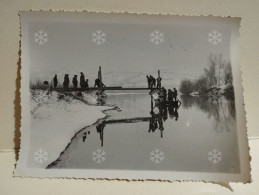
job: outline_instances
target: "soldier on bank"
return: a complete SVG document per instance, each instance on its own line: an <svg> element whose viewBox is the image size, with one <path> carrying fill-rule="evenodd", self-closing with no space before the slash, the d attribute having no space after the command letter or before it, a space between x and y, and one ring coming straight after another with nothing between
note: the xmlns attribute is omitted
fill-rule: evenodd
<svg viewBox="0 0 259 195"><path fill-rule="evenodd" d="M162 78L160 77L159 77L155 80L157 80L157 88L160 89L161 87L161 82Z"/></svg>
<svg viewBox="0 0 259 195"><path fill-rule="evenodd" d="M68 89L69 87L70 80L69 79L69 74L65 74L63 85L64 88Z"/></svg>
<svg viewBox="0 0 259 195"><path fill-rule="evenodd" d="M74 86L75 89L76 87L77 89L78 85L77 75L74 75L72 82Z"/></svg>
<svg viewBox="0 0 259 195"><path fill-rule="evenodd" d="M83 73L84 72L79 73L81 74L80 77L80 87L83 88L85 87L85 77Z"/></svg>
<svg viewBox="0 0 259 195"><path fill-rule="evenodd" d="M173 93L173 97L175 102L177 99L178 92L177 92L176 88L174 88Z"/></svg>
<svg viewBox="0 0 259 195"><path fill-rule="evenodd" d="M148 84L148 87L150 90L151 86L151 79L147 74L146 76Z"/></svg>
<svg viewBox="0 0 259 195"><path fill-rule="evenodd" d="M58 88L57 87L58 82L57 75L55 75L53 79L54 89Z"/></svg>

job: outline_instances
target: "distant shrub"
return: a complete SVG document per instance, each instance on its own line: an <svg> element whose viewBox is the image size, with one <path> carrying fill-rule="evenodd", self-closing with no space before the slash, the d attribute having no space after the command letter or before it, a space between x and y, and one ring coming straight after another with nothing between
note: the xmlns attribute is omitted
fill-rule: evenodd
<svg viewBox="0 0 259 195"><path fill-rule="evenodd" d="M183 80L180 84L180 86L179 91L183 94L189 94L194 91L193 90L194 85L192 81L187 79Z"/></svg>
<svg viewBox="0 0 259 195"><path fill-rule="evenodd" d="M203 73L198 79L194 80L190 80L186 79L181 81L180 85L180 89L179 89L182 94L189 94L193 92L205 93L212 87L219 87L222 85L232 85L233 81L231 62L228 61L223 59L222 55L210 55L209 58L209 62L208 67L204 68L204 72Z"/></svg>
<svg viewBox="0 0 259 195"><path fill-rule="evenodd" d="M45 90L49 88L49 85L44 82L42 82L38 80L34 82L35 83L30 82L30 89L40 89Z"/></svg>

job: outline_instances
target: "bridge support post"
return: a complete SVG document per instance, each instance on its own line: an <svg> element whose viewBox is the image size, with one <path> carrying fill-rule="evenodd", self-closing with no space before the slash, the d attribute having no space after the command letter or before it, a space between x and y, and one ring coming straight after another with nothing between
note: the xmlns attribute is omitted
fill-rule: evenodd
<svg viewBox="0 0 259 195"><path fill-rule="evenodd" d="M159 83L160 82L159 90L161 87L161 79L160 74L160 70L158 70L158 79L159 81L160 79ZM158 81L157 80L157 82L158 82Z"/></svg>
<svg viewBox="0 0 259 195"><path fill-rule="evenodd" d="M99 66L99 72L98 70L99 74L100 84L100 89L102 90L103 89L102 76L101 70L101 66Z"/></svg>

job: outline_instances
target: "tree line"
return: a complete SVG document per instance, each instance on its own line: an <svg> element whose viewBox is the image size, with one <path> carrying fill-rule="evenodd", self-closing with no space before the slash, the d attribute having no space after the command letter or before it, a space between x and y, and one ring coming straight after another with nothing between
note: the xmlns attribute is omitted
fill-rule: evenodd
<svg viewBox="0 0 259 195"><path fill-rule="evenodd" d="M232 87L233 81L231 62L228 60L223 59L222 55L215 55L211 54L209 57L208 63L208 67L204 68L204 72L203 73L199 78L194 80L186 79L182 80L180 84L179 91L183 94L189 94L193 92L198 92L199 94L203 94L207 93L210 88L215 87L219 87L223 85L231 85Z"/></svg>

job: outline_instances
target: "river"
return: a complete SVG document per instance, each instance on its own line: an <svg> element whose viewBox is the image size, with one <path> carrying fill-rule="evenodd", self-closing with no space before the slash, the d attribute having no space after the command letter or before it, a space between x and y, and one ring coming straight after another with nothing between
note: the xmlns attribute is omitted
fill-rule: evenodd
<svg viewBox="0 0 259 195"><path fill-rule="evenodd" d="M107 118L100 120L95 124L85 128L75 134L75 135L56 161L51 163L47 168L106 169L135 170L164 170L175 171L198 172L239 173L240 167L238 148L234 102L227 100L223 98L219 101L210 102L205 98L200 97L180 96L179 98L182 103L178 109L166 108L160 115L157 107L151 113L151 98L146 89L142 91L106 91L107 96L104 100L105 105L113 105L118 109L106 111ZM214 149L221 152L220 159L213 163L208 158L208 153ZM98 164L93 159L93 152L99 149L105 152L104 157ZM163 157L158 162L151 159L152 152L161 151Z"/></svg>

